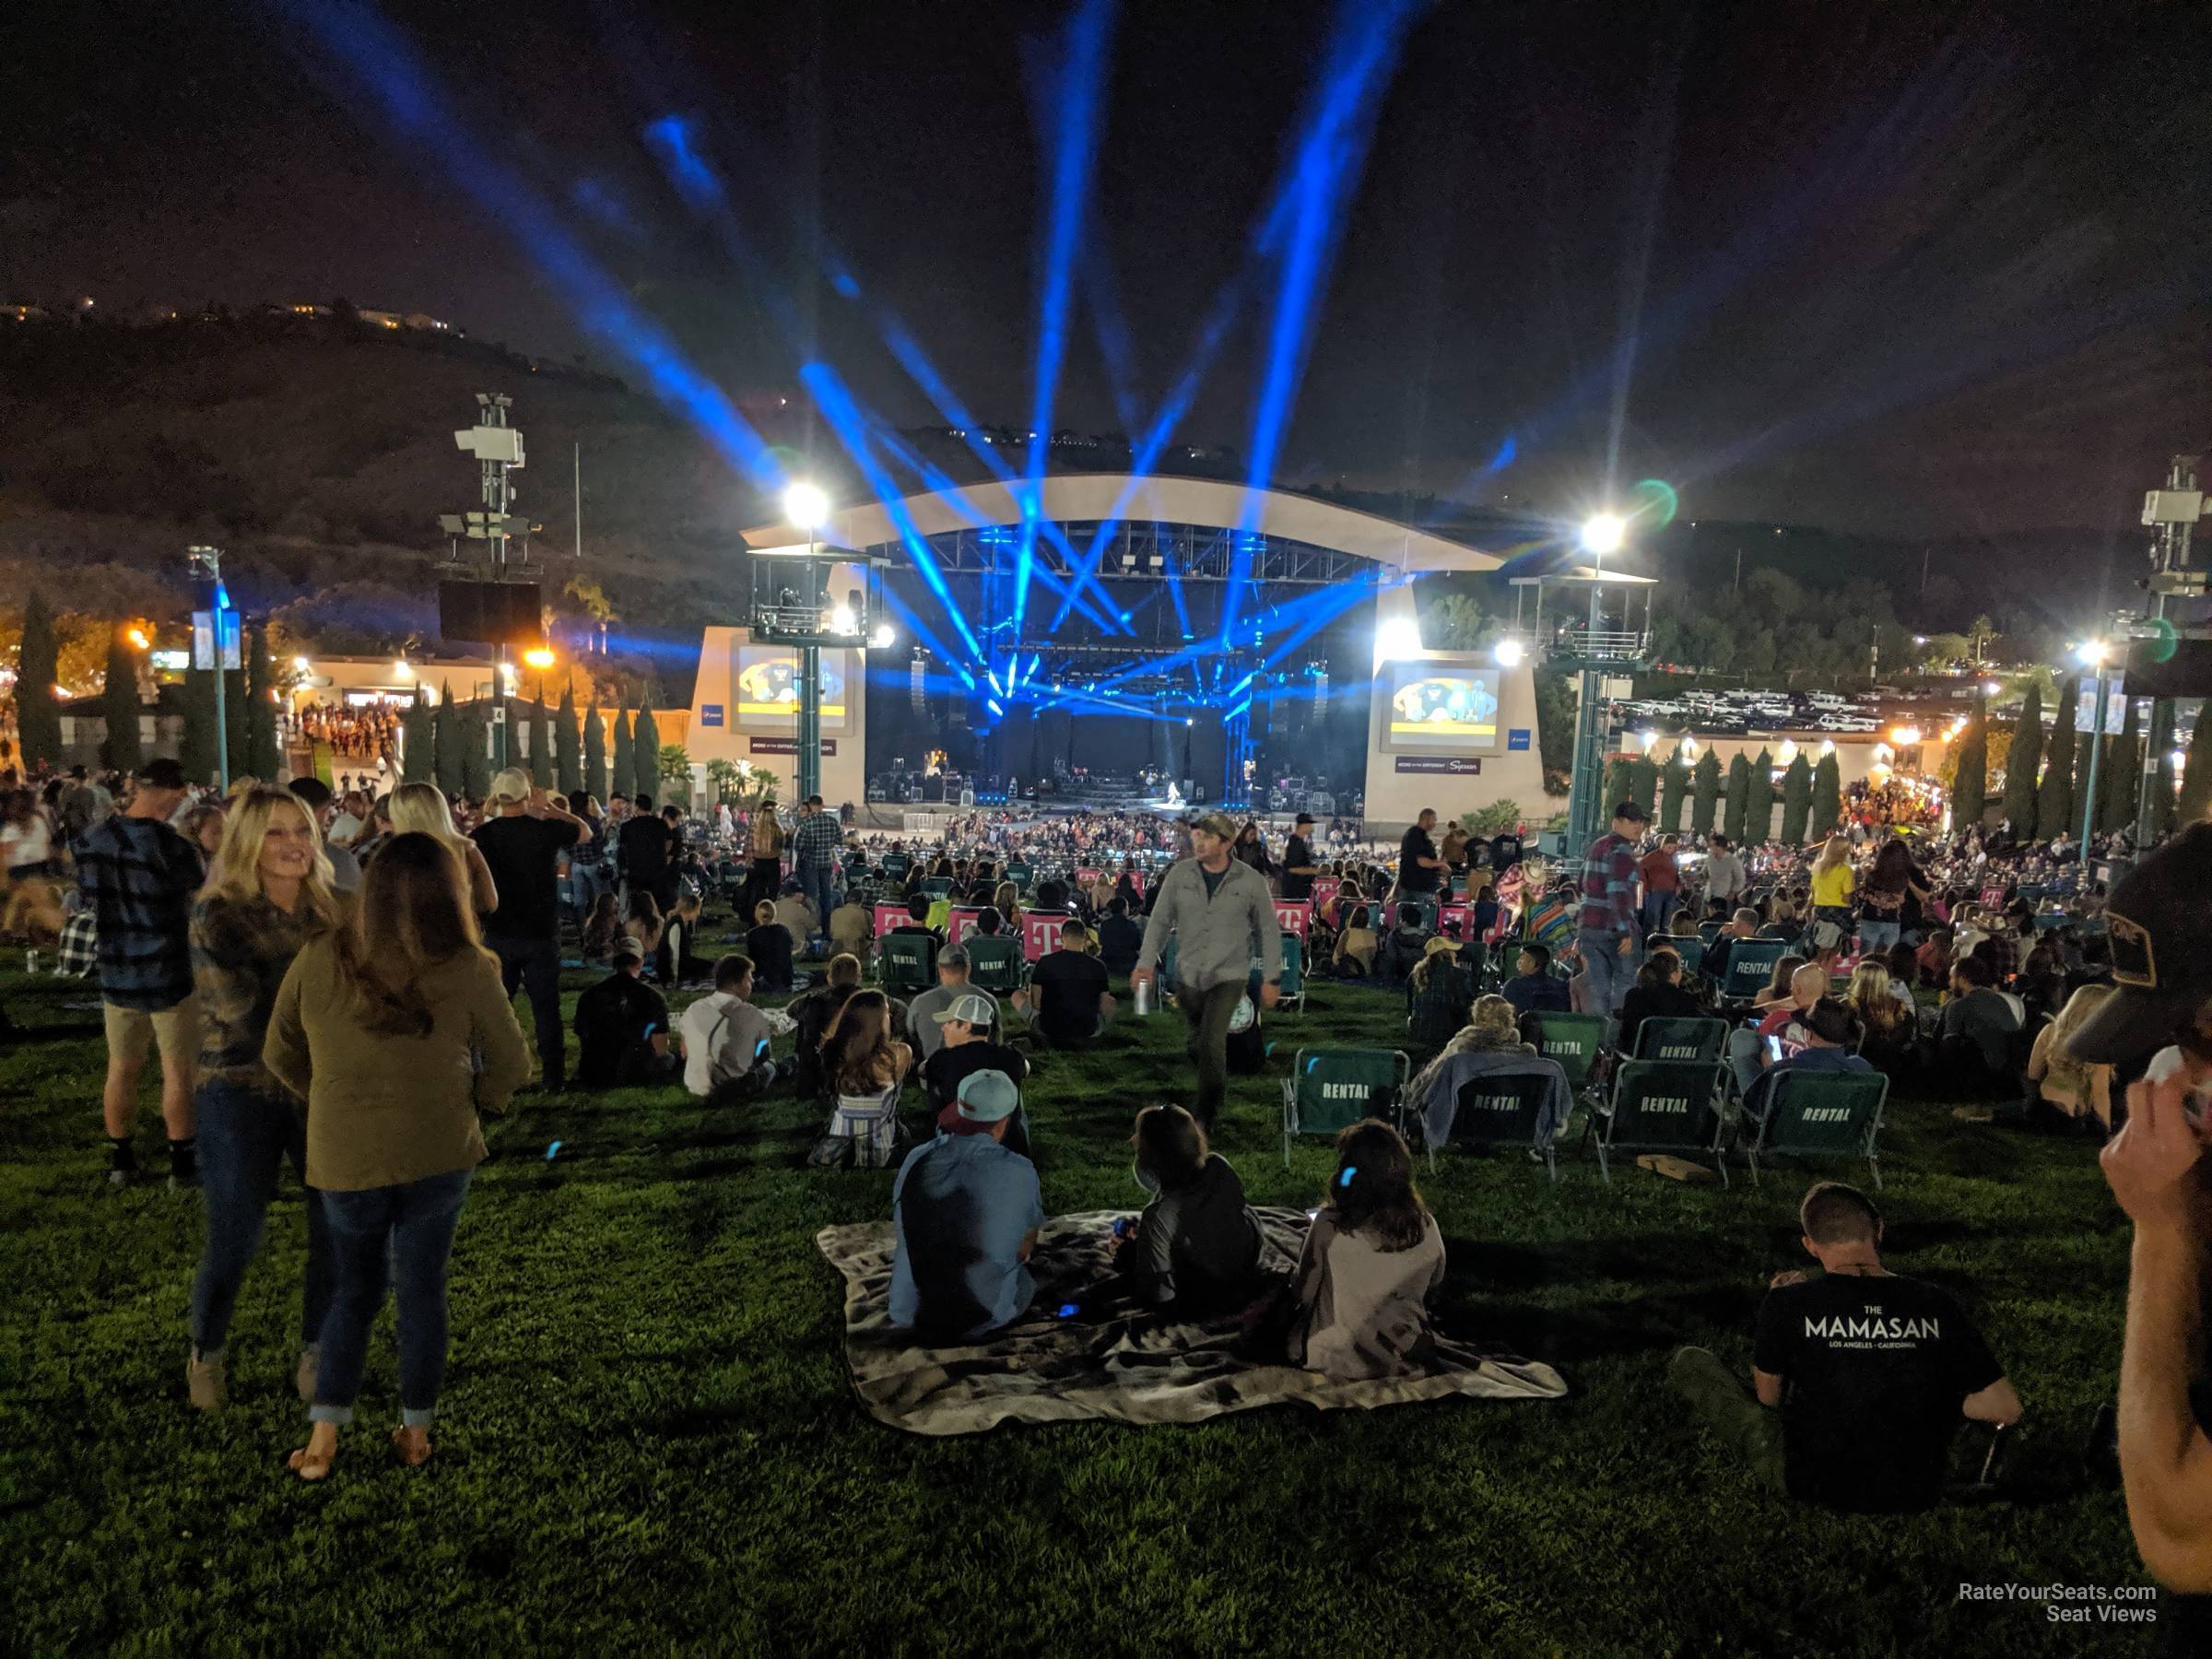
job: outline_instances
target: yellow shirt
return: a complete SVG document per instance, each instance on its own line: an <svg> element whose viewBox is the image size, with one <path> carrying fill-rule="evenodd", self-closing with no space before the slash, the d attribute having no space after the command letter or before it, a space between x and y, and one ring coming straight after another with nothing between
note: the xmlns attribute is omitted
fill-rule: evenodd
<svg viewBox="0 0 2212 1659"><path fill-rule="evenodd" d="M1847 905L1855 890L1855 874L1848 862L1842 862L1825 872L1815 868L1811 880L1811 897L1816 907L1840 908Z"/></svg>

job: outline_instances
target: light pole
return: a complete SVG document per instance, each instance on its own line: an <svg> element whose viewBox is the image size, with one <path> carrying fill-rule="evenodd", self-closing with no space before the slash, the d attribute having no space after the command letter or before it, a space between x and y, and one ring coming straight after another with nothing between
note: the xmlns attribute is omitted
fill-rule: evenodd
<svg viewBox="0 0 2212 1659"><path fill-rule="evenodd" d="M2100 753L2106 724L2107 700L2107 666L2112 651L2105 641L2099 640L2086 642L2076 650L2078 661L2096 669L2095 691L2096 704L2092 717L2091 741L2082 811L2079 857L2086 878L2091 832L2096 816Z"/></svg>
<svg viewBox="0 0 2212 1659"><path fill-rule="evenodd" d="M1587 520L1581 529L1581 546L1592 558L1590 602L1586 636L1581 655L1579 709L1570 791L1568 859L1577 859L1607 822L1602 806L1604 747L1603 691L1608 651L1601 639L1603 620L1603 558L1619 551L1626 540L1626 521L1612 513L1600 513Z"/></svg>
<svg viewBox="0 0 2212 1659"><path fill-rule="evenodd" d="M816 641L819 632L818 619L798 648L799 698L795 760L797 802L802 803L819 792L821 754L820 647ZM817 486L802 479L787 486L782 502L788 522L806 530L809 586L813 585L815 551L820 527L828 517L829 503L825 493Z"/></svg>
<svg viewBox="0 0 2212 1659"><path fill-rule="evenodd" d="M204 572L212 582L211 635L211 663L214 674L216 741L220 791L227 799L230 788L228 747L226 684L229 606L227 589L221 578L221 550L213 547L197 546L187 548L189 564L194 572Z"/></svg>

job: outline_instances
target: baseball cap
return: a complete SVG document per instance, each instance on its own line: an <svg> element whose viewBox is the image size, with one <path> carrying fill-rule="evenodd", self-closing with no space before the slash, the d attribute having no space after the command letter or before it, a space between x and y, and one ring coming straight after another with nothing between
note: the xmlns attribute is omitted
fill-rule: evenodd
<svg viewBox="0 0 2212 1659"><path fill-rule="evenodd" d="M979 994L968 993L956 997L947 1007L933 1016L934 1022L941 1024L956 1020L979 1028L988 1028L994 1016L994 1009L990 1000Z"/></svg>
<svg viewBox="0 0 2212 1659"><path fill-rule="evenodd" d="M2105 917L2116 990L2074 1034L2066 1046L2075 1058L2096 1065L2127 1061L2168 1045L2192 1024L2196 1011L2212 994L2212 935L2204 923L2212 907L2212 822L2189 827L2144 859L2112 889Z"/></svg>
<svg viewBox="0 0 2212 1659"><path fill-rule="evenodd" d="M135 769L134 775L136 780L156 789L168 790L182 790L188 787L186 776L181 765L176 759L169 758L154 758L145 761Z"/></svg>
<svg viewBox="0 0 2212 1659"><path fill-rule="evenodd" d="M985 1069L971 1074L959 1085L957 1096L959 1116L971 1122L994 1123L1008 1117L1020 1107L1019 1090L1007 1074L994 1069Z"/></svg>
<svg viewBox="0 0 2212 1659"><path fill-rule="evenodd" d="M1457 941L1439 935L1429 939L1424 947L1424 956L1438 954L1441 952L1453 952L1457 950Z"/></svg>
<svg viewBox="0 0 2212 1659"><path fill-rule="evenodd" d="M1214 811L1200 816L1194 821L1193 830L1205 831L1220 839L1233 841L1237 834L1237 826L1227 812Z"/></svg>
<svg viewBox="0 0 2212 1659"><path fill-rule="evenodd" d="M1295 821L1297 825L1301 826L1313 824L1316 820L1310 813L1300 813L1297 817Z"/></svg>
<svg viewBox="0 0 2212 1659"><path fill-rule="evenodd" d="M1646 821L1646 812L1631 798L1616 804L1612 812L1613 818L1641 822Z"/></svg>
<svg viewBox="0 0 2212 1659"><path fill-rule="evenodd" d="M644 959L645 953L641 943L633 936L626 935L617 939L611 947L611 956L616 959L631 959L641 961Z"/></svg>
<svg viewBox="0 0 2212 1659"><path fill-rule="evenodd" d="M937 966L966 970L971 966L971 955L964 944L954 944L939 953L936 959Z"/></svg>

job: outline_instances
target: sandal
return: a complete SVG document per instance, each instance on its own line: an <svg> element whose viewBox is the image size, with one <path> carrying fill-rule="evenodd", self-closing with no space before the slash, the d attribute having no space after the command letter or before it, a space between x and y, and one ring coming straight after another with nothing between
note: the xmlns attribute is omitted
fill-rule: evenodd
<svg viewBox="0 0 2212 1659"><path fill-rule="evenodd" d="M431 1454L432 1445L427 1430L410 1428L404 1425L394 1430L391 1437L397 1461L405 1467L419 1467L428 1462Z"/></svg>
<svg viewBox="0 0 2212 1659"><path fill-rule="evenodd" d="M303 1447L291 1453L288 1460L288 1466L302 1482L312 1483L326 1479L330 1474L335 1461L335 1453L318 1459L311 1456L310 1448Z"/></svg>

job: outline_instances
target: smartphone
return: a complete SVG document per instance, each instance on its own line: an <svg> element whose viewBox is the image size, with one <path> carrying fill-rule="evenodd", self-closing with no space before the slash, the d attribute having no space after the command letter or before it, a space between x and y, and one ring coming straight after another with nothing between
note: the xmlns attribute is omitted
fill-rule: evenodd
<svg viewBox="0 0 2212 1659"><path fill-rule="evenodd" d="M1764 1040L1769 1064L1779 1064L1783 1058L1783 1049L1782 1040L1779 1036L1770 1034Z"/></svg>

